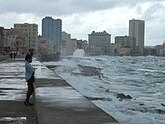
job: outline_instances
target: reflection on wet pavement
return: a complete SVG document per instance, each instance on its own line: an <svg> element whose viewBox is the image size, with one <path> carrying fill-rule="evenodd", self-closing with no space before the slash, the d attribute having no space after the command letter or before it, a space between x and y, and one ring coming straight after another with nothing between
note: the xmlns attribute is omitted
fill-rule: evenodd
<svg viewBox="0 0 165 124"><path fill-rule="evenodd" d="M0 120L0 122L3 122L4 124L4 122L12 124L22 124L26 123L26 121L27 117L1 117Z"/></svg>
<svg viewBox="0 0 165 124"><path fill-rule="evenodd" d="M26 81L25 83L24 79L0 79L0 100L16 100L23 99L25 97L26 87Z"/></svg>

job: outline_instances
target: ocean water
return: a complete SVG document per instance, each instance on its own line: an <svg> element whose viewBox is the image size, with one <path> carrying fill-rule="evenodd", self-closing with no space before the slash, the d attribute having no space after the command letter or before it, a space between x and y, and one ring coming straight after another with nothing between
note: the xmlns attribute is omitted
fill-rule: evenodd
<svg viewBox="0 0 165 124"><path fill-rule="evenodd" d="M59 66L55 68L55 72L68 82L71 85L85 96L90 100L96 105L119 121L120 124L165 124L165 106L162 105L165 104L165 57L143 56L134 57L128 56L121 56L123 57L115 56L96 56L90 57L84 56L82 50L78 50L75 56L69 56L64 58L58 62L44 63L46 64L57 65Z"/></svg>

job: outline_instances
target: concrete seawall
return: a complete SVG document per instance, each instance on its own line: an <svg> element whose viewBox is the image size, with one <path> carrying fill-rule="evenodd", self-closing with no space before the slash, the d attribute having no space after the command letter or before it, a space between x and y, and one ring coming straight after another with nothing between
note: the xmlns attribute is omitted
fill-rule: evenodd
<svg viewBox="0 0 165 124"><path fill-rule="evenodd" d="M40 124L51 124L55 123L60 124L114 124L118 122L112 117L96 106L91 102L75 89L69 85L66 81L44 66L40 65L41 66L35 66L36 70L35 94L35 105L36 109L37 123Z"/></svg>
<svg viewBox="0 0 165 124"><path fill-rule="evenodd" d="M0 96L2 102L6 103L3 107L0 103L0 109L6 111L10 110L10 116L16 118L15 116L24 117L23 121L22 119L23 124L56 124L54 123L61 124L114 124L119 123L115 119L96 106L75 89L69 85L66 81L50 70L45 66L35 59L32 64L35 69L35 75L36 79L34 85L35 89L34 98L33 102L35 103L33 107L29 107L22 105L24 100L27 86L25 88L24 69L24 63L23 59L21 60L17 60L13 61L9 60L0 63L0 67L6 69L1 75L0 84L4 85L6 82L6 90L1 89L0 90L1 95ZM2 93L6 93L7 88L21 92L21 97L20 95L9 103ZM16 109L9 109L10 104L16 105L19 101L19 107L16 107ZM14 85L15 89L9 88L9 85L13 88L13 82L15 83ZM9 115L1 115L1 118L5 116L9 117ZM0 119L0 123L2 122L5 124L5 120L1 121ZM9 84L10 80L12 81L12 84ZM12 95L18 95L17 91L16 93ZM33 113L32 109L34 106L34 111ZM20 114L19 111L24 111ZM29 112L31 114L25 114ZM18 88L21 87L21 90Z"/></svg>

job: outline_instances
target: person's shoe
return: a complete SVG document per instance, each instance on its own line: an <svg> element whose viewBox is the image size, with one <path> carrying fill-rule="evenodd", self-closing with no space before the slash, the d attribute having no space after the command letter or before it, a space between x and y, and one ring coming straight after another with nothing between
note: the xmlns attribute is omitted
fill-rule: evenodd
<svg viewBox="0 0 165 124"><path fill-rule="evenodd" d="M26 101L24 103L25 106L32 106L33 104Z"/></svg>

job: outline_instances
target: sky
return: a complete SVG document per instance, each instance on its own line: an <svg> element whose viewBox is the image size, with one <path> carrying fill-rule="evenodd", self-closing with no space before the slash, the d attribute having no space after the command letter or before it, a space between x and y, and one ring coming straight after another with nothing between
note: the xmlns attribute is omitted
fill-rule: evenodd
<svg viewBox="0 0 165 124"><path fill-rule="evenodd" d="M70 34L72 38L75 38L84 40L88 40L88 36L92 31L101 32L105 31L111 35L111 42L114 43L114 36L123 36L128 35L129 20L135 19L144 20L145 22L145 46L150 46L161 45L165 40L165 19L164 15L165 9L165 0L0 0L0 27L10 28L14 27L14 23L33 23L38 24L38 31L41 36L41 26L42 18L47 17L45 16L50 16L55 19L62 19L62 30Z"/></svg>

